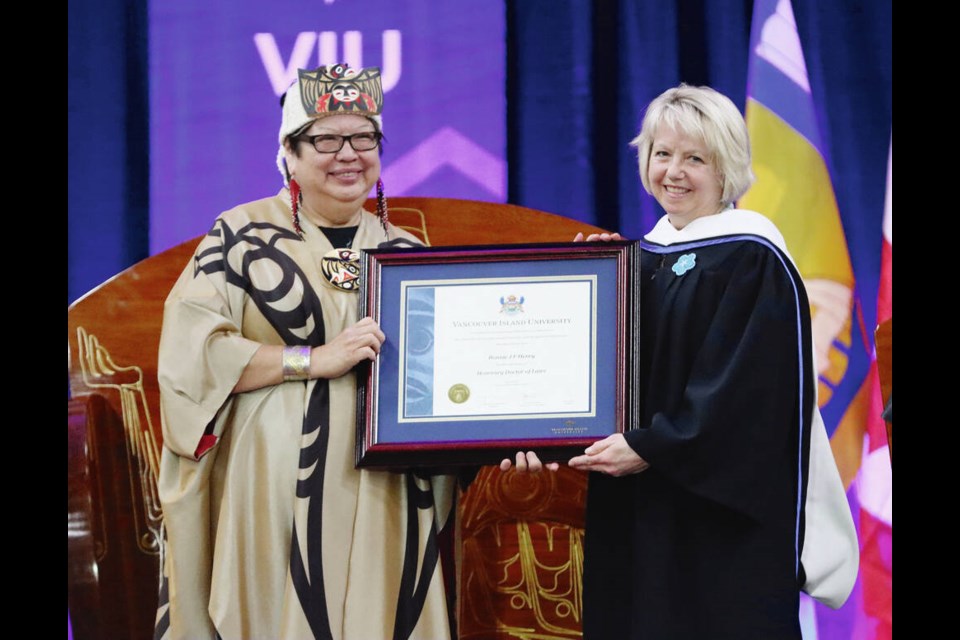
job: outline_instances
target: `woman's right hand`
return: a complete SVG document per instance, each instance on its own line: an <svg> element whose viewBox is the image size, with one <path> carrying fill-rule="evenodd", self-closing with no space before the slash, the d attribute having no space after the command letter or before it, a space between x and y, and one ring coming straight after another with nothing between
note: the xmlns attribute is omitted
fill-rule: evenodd
<svg viewBox="0 0 960 640"><path fill-rule="evenodd" d="M318 377L332 379L342 376L363 360L375 360L385 339L385 335L374 320L368 316L346 329L326 344L314 348L311 355L311 378Z"/></svg>
<svg viewBox="0 0 960 640"><path fill-rule="evenodd" d="M580 242L585 241L589 242L598 241L613 241L624 240L619 233L609 233L591 234L584 239L583 233L579 232L572 241L575 242Z"/></svg>
<svg viewBox="0 0 960 640"><path fill-rule="evenodd" d="M621 433L616 433L594 443L586 448L583 455L577 456L568 461L568 465L572 468L604 473L616 477L642 472L649 468L650 464L636 453Z"/></svg>

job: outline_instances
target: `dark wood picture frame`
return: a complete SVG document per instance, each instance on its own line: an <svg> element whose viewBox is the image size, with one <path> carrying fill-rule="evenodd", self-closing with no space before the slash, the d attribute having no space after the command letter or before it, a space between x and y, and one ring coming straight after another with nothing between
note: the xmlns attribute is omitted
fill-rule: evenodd
<svg viewBox="0 0 960 640"><path fill-rule="evenodd" d="M638 364L639 242L620 241L371 249L361 251L360 317L371 316L388 336L376 361L358 371L356 466L377 469L442 468L494 464L520 450L537 452L543 461L566 461L591 443L609 435L635 428L639 417L635 390ZM408 293L419 287L432 296L437 288L480 285L489 294L476 304L499 304L506 310L508 296L490 299L489 288L511 289L514 281L530 287L571 282L589 295L589 335L574 338L578 345L588 338L589 367L571 369L589 379L584 385L589 408L576 415L555 411L482 415L407 417L404 393L412 388L403 370L415 350L402 347L412 325L405 325ZM509 320L507 324L525 324L529 320ZM553 299L553 308L565 302Z"/></svg>

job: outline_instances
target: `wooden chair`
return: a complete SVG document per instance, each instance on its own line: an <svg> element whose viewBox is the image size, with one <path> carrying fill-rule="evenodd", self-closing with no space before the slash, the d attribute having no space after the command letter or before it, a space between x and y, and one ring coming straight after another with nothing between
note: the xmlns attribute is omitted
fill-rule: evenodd
<svg viewBox="0 0 960 640"><path fill-rule="evenodd" d="M156 365L164 299L199 242L199 236L138 263L90 291L68 308L69 379L71 396L68 402L68 597L74 636L77 640L96 638L150 638L153 628L157 598L162 512L155 488L162 440ZM459 617L461 638L536 638L541 640L580 637L581 577L585 474L562 467L559 472L534 475L503 474L495 467L484 467L460 503L461 541L458 549L461 559ZM568 218L514 205L440 198L399 197L390 199L390 220L435 246L570 241L578 232L593 233L603 230Z"/></svg>

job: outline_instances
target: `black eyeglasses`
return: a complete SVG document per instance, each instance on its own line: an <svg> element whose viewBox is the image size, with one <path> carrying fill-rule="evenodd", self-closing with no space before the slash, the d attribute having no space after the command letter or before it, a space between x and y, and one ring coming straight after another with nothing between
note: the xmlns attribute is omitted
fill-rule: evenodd
<svg viewBox="0 0 960 640"><path fill-rule="evenodd" d="M378 147L383 136L380 132L373 131L371 132L362 132L349 135L327 134L308 135L298 136L297 139L306 141L313 145L318 153L335 153L340 151L348 140L352 149L359 152L372 150Z"/></svg>

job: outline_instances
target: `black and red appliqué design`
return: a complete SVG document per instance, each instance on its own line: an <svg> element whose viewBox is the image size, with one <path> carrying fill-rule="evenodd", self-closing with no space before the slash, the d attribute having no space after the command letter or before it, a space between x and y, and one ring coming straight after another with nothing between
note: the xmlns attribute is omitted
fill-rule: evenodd
<svg viewBox="0 0 960 640"><path fill-rule="evenodd" d="M380 69L376 66L355 70L342 63L312 70L299 70L299 77L302 104L307 115L314 116L321 114L344 113L364 115L377 115L381 113L383 100Z"/></svg>

